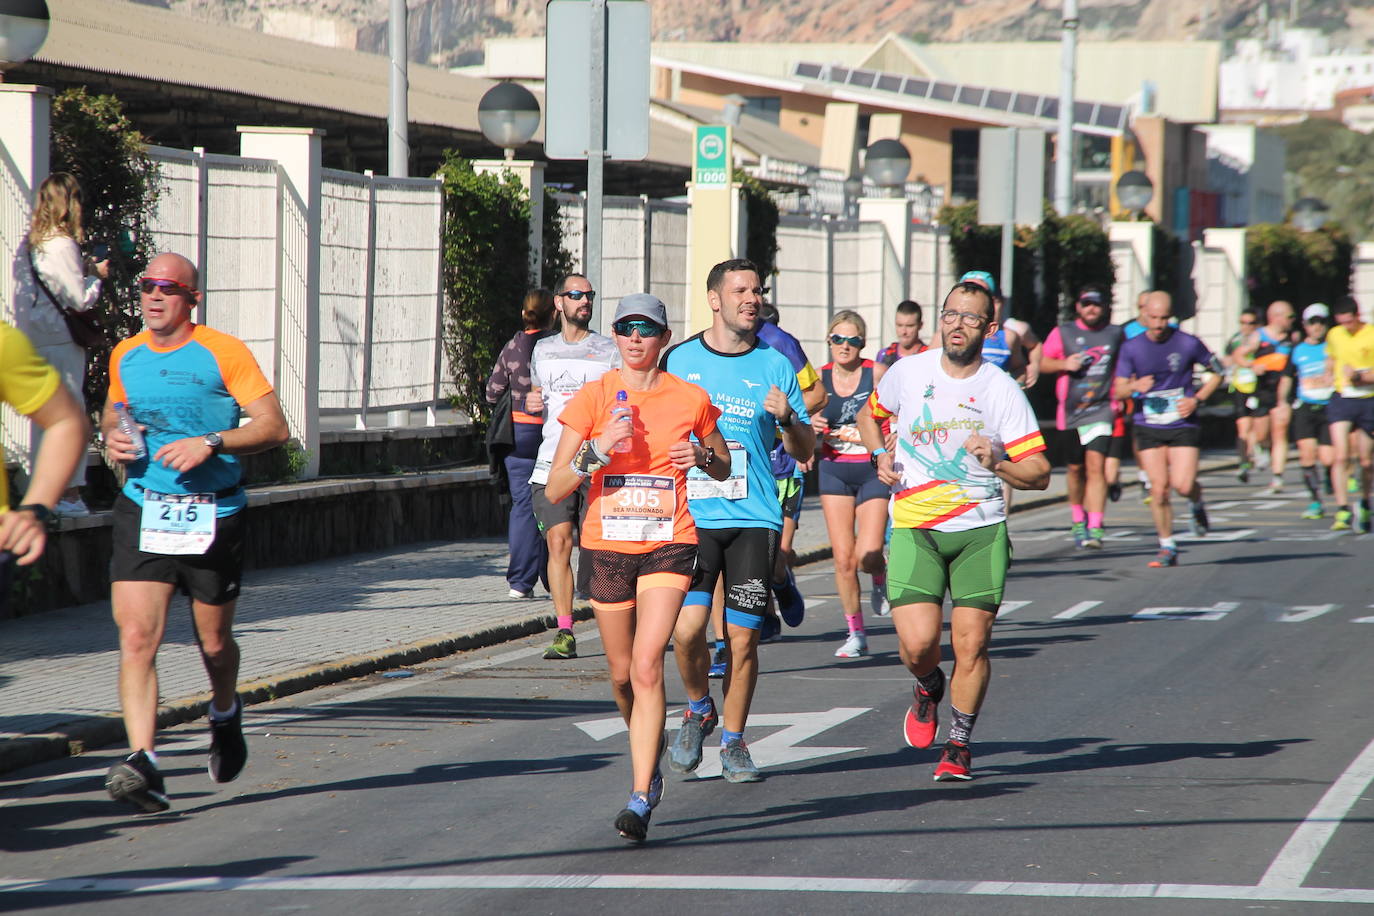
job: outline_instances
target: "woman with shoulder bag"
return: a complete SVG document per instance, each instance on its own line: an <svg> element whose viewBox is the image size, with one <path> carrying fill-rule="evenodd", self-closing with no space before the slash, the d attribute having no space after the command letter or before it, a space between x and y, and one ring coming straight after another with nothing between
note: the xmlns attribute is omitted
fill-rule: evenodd
<svg viewBox="0 0 1374 916"><path fill-rule="evenodd" d="M78 182L70 173L56 172L41 183L25 247L18 256L24 261L16 272L22 289L28 294L17 297L17 323L41 355L59 371L64 383L80 404L85 404L83 391L87 357L85 343L93 343L98 330L84 315L96 306L101 290L101 280L109 276L108 258L89 265L98 276L87 276L80 248L85 236L82 225L82 192ZM71 518L90 514L79 492L85 481L86 466L83 459L53 513ZM84 341L73 341L72 322L83 331ZM35 455L42 438L36 432L32 448Z"/></svg>

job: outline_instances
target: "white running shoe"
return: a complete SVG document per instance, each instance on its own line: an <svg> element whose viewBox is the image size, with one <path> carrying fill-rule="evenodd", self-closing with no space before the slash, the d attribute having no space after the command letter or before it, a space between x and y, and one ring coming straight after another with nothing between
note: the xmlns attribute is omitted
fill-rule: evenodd
<svg viewBox="0 0 1374 916"><path fill-rule="evenodd" d="M838 658L858 658L867 655L867 646L866 635L861 632L850 632L844 644L835 651L834 655Z"/></svg>
<svg viewBox="0 0 1374 916"><path fill-rule="evenodd" d="M509 598L518 600L529 599L533 597L533 591L525 592L511 587L508 592L508 596Z"/></svg>
<svg viewBox="0 0 1374 916"><path fill-rule="evenodd" d="M885 584L879 584L875 583L872 587L870 599L871 607L873 611L877 616L884 617L890 617L891 610L887 595Z"/></svg>
<svg viewBox="0 0 1374 916"><path fill-rule="evenodd" d="M66 517L71 518L86 517L91 514L88 508L82 499L79 497L72 500L60 499L53 508L53 514L59 517Z"/></svg>

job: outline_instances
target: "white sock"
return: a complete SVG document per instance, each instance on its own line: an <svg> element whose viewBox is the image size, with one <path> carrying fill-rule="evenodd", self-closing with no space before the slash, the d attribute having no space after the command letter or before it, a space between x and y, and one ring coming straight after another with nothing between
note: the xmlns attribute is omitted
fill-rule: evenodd
<svg viewBox="0 0 1374 916"><path fill-rule="evenodd" d="M236 699L234 703L228 711L221 711L214 706L213 699L210 703L208 709L208 716L211 721L223 721L231 718L239 708L239 701Z"/></svg>

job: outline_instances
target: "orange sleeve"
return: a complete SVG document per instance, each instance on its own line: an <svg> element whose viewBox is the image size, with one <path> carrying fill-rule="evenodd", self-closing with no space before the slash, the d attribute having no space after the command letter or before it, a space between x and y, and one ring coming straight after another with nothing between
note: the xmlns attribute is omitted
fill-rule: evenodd
<svg viewBox="0 0 1374 916"><path fill-rule="evenodd" d="M274 392L273 387L264 375L247 345L238 339L226 334L210 331L201 341L213 354L218 365L227 390L241 407ZM205 326L198 326L199 331Z"/></svg>
<svg viewBox="0 0 1374 916"><path fill-rule="evenodd" d="M112 404L122 402L127 402L127 394L123 386L119 368L121 362L125 355L137 345L143 335L139 334L119 342L113 350L109 359L108 371L109 381L107 400Z"/></svg>
<svg viewBox="0 0 1374 916"><path fill-rule="evenodd" d="M871 414L875 419L880 421L888 419L894 416L893 412L888 410L882 405L878 399L878 394L876 388L869 396L868 403Z"/></svg>

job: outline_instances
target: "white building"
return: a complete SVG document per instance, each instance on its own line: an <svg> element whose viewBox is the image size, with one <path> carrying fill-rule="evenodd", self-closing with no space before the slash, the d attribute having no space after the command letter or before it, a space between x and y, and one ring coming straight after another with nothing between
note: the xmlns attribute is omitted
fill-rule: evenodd
<svg viewBox="0 0 1374 916"><path fill-rule="evenodd" d="M1313 29L1285 29L1277 22L1267 39L1246 39L1238 42L1234 54L1220 64L1219 102L1224 117L1248 112L1265 113L1324 111L1333 108L1335 94L1346 89L1374 85L1374 54L1360 53L1345 49L1332 49L1326 36Z"/></svg>

